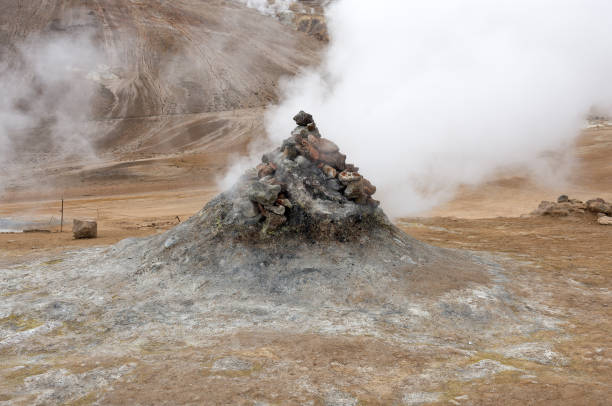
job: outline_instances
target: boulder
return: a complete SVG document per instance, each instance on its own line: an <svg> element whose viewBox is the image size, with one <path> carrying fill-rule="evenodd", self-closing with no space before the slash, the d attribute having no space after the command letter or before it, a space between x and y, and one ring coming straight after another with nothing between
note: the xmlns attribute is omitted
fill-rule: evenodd
<svg viewBox="0 0 612 406"><path fill-rule="evenodd" d="M73 237L76 239L82 239L97 238L97 222L92 220L83 220L73 219Z"/></svg>
<svg viewBox="0 0 612 406"><path fill-rule="evenodd" d="M586 209L591 212L596 213L603 213L607 215L612 215L612 205L608 203L603 199L599 198L594 199L586 201Z"/></svg>
<svg viewBox="0 0 612 406"><path fill-rule="evenodd" d="M557 203L560 203L569 202L569 197L566 195L560 195L557 200Z"/></svg>
<svg viewBox="0 0 612 406"><path fill-rule="evenodd" d="M248 192L248 196L250 200L264 205L273 205L276 201L281 190L281 186L272 184L265 183L261 181L253 181L249 186Z"/></svg>

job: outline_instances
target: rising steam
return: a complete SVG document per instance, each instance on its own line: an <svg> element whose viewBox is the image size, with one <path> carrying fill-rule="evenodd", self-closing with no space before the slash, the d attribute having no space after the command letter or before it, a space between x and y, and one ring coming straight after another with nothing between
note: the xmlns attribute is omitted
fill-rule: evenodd
<svg viewBox="0 0 612 406"><path fill-rule="evenodd" d="M71 155L79 155L82 159L94 156L91 140L85 133L83 126L86 120L91 118L92 100L99 86L91 75L103 60L100 52L93 44L90 36L81 32L79 36L48 32L43 35L31 36L15 46L0 49L3 59L0 63L0 85L2 92L0 99L0 192L8 178L17 173L23 176L44 160L59 160Z"/></svg>
<svg viewBox="0 0 612 406"><path fill-rule="evenodd" d="M328 10L331 43L322 66L284 83L281 105L272 107L266 119L269 136L275 141L285 138L291 129L290 117L300 109L311 111L323 133L333 140L379 189L377 193L387 211L394 215L414 214L450 198L460 184L477 184L498 170L523 166L546 176L563 175L542 158L547 151L559 149L573 140L583 125L585 116L592 105L609 105L612 94L612 2L605 0L464 0L406 1L337 0Z"/></svg>

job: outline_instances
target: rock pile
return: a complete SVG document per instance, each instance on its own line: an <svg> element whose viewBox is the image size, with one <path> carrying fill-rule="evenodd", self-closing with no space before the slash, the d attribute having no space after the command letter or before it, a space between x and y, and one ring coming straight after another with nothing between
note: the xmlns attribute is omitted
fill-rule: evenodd
<svg viewBox="0 0 612 406"><path fill-rule="evenodd" d="M295 118L298 127L279 147L263 155L261 164L249 170L230 188L209 201L202 210L167 232L144 239L133 239L120 242L108 255L114 269L130 269L138 280L160 286L176 295L170 284L203 298L207 307L214 301L234 315L247 310L249 319L264 306L288 306L294 317L297 306L304 306L307 314L336 304L343 308L351 303L361 306L383 306L385 314L397 303L404 303L410 291L420 297L443 286L447 289L457 289L489 281L490 274L483 262L469 253L429 246L409 236L390 222L380 206L371 197L375 190L331 141L322 138L311 116L301 111ZM437 308L452 315L458 311Z"/></svg>
<svg viewBox="0 0 612 406"><path fill-rule="evenodd" d="M556 202L542 201L536 210L530 214L537 216L566 217L576 215L582 215L590 213L597 215L599 224L606 225L612 224L612 204L601 198L592 199L585 202L577 199L571 199L566 195L560 195Z"/></svg>
<svg viewBox="0 0 612 406"><path fill-rule="evenodd" d="M346 155L340 153L339 147L331 141L322 137L311 115L301 111L293 118L297 125L288 139L284 140L280 148L263 156L262 161L256 168L257 180L252 181L248 190L248 197L257 207L252 209L246 206L246 211L254 215L258 213L265 218L264 230L275 230L287 222L287 212L293 209L295 202L287 184L288 172L303 178L303 186L311 191L311 197L344 204L350 201L358 205L377 208L380 203L372 198L377 188L359 173L359 168L352 164L346 162Z"/></svg>

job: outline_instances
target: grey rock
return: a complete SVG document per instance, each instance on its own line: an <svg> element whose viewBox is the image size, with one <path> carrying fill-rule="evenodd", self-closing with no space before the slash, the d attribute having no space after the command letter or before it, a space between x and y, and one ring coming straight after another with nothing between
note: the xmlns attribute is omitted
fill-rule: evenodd
<svg viewBox="0 0 612 406"><path fill-rule="evenodd" d="M327 187L335 191L341 191L344 187L340 182L339 180L335 179L329 179L327 182Z"/></svg>
<svg viewBox="0 0 612 406"><path fill-rule="evenodd" d="M247 200L240 200L237 204L240 212L244 217L248 218L252 218L256 217L260 215L259 211L256 205L253 201Z"/></svg>
<svg viewBox="0 0 612 406"><path fill-rule="evenodd" d="M293 117L293 120L300 126L306 126L309 124L314 122L313 119L312 115L307 113L303 111L301 111Z"/></svg>
<svg viewBox="0 0 612 406"><path fill-rule="evenodd" d="M560 203L569 202L569 197L566 195L560 195L557 200L557 203Z"/></svg>
<svg viewBox="0 0 612 406"><path fill-rule="evenodd" d="M310 166L312 166L312 162L303 156L299 155L295 160L296 163L302 168L306 168Z"/></svg>
<svg viewBox="0 0 612 406"><path fill-rule="evenodd" d="M275 202L278 197L278 195L281 191L281 185L273 185L260 181L256 181L251 183L248 193L249 199L255 202L259 203L263 205L271 205Z"/></svg>

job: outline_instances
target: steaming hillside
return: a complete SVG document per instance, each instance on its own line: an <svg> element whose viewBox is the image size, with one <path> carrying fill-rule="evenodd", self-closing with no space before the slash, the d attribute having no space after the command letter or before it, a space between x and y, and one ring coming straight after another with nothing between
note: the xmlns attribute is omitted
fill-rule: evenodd
<svg viewBox="0 0 612 406"><path fill-rule="evenodd" d="M275 100L277 96L276 88L279 77L293 74L302 66L316 62L321 43L312 37L297 31L292 27L237 3L226 1L130 1L120 0L84 2L74 1L45 0L38 2L18 2L4 1L0 3L0 59L7 62L0 72L23 69L33 59L36 65L35 72L58 68L66 60L52 47L48 58L42 58L43 51L28 60L23 55L28 41L39 38L53 45L56 39L69 40L92 37L91 49L82 59L95 55L97 63L87 72L79 72L95 89L89 101L92 108L91 115L100 122L80 130L95 140L97 148L112 149L120 144L125 151L130 142L142 135L154 135L165 143L158 148L158 152L173 148L194 149L199 139L223 128L235 130L231 120L218 119L218 112L242 109L259 108ZM48 135L44 125L36 125L35 145L45 145L40 140ZM78 50L67 49L69 54L78 55ZM38 90L44 95L45 90L43 82ZM252 123L240 123L248 128ZM26 97L24 109L29 108ZM199 115L188 118L183 115ZM179 138L187 136L188 141Z"/></svg>

